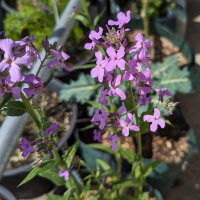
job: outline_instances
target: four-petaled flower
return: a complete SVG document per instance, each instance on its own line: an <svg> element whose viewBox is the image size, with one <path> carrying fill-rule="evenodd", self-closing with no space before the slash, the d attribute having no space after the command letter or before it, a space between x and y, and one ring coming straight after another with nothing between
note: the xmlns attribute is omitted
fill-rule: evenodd
<svg viewBox="0 0 200 200"><path fill-rule="evenodd" d="M8 39L4 39L0 40L0 49L4 51L4 58L0 63L0 72L4 72L7 68L9 74L10 80L10 82L14 83L23 81L24 79L23 75L21 73L21 69L19 66L20 64L24 64L26 66L29 59L29 57L26 53L24 56L20 57L15 57L13 53L13 49L16 45L16 44L13 40L6 38Z"/></svg>
<svg viewBox="0 0 200 200"><path fill-rule="evenodd" d="M108 47L106 51L110 58L110 59L107 65L106 64L106 69L109 73L110 72L117 68L115 67L117 66L122 70L126 69L125 68L125 63L126 63L124 59L123 58L125 54L125 49L122 45L119 49L117 53L116 52L114 48L110 46L111 47Z"/></svg>
<svg viewBox="0 0 200 200"><path fill-rule="evenodd" d="M84 47L85 49L89 50L94 49L94 48L96 44L94 40L95 38L97 40L101 38L102 37L103 29L102 27L99 27L99 31L97 32L93 30L90 32L89 37L91 41L92 39L92 42L90 43L86 43Z"/></svg>
<svg viewBox="0 0 200 200"><path fill-rule="evenodd" d="M126 120L125 122L123 119L121 119L119 120L120 124L123 128L122 130L122 134L125 136L128 136L129 134L129 130L137 131L141 131L140 130L139 126L136 126L132 124L133 122L133 115L131 113L127 113Z"/></svg>
<svg viewBox="0 0 200 200"><path fill-rule="evenodd" d="M24 151L22 154L23 157L25 157L29 154L27 153L30 153L34 152L34 150L33 146L28 142L29 141L24 138L23 137L20 146L19 144L20 149Z"/></svg>
<svg viewBox="0 0 200 200"><path fill-rule="evenodd" d="M59 176L61 177L65 177L64 178L67 182L69 180L69 176L70 174L69 170L60 170L59 172Z"/></svg>
<svg viewBox="0 0 200 200"><path fill-rule="evenodd" d="M14 84L10 82L8 78L2 77L1 76L0 83L0 98L1 98L7 93L12 93L13 97L16 99L20 99L20 95L21 89L20 87L13 87Z"/></svg>
<svg viewBox="0 0 200 200"><path fill-rule="evenodd" d="M152 115L144 115L143 120L144 121L145 121L153 123L150 125L150 129L153 133L154 132L157 130L158 126L158 125L162 128L166 127L165 126L165 122L164 120L160 118L160 110L157 108L154 109L154 114Z"/></svg>
<svg viewBox="0 0 200 200"><path fill-rule="evenodd" d="M30 74L26 76L24 80L24 82L28 84L29 88L24 88L23 90L27 96L28 98L35 94L39 94L43 88L44 86L42 80L38 77L33 74Z"/></svg>
<svg viewBox="0 0 200 200"><path fill-rule="evenodd" d="M108 75L107 80L108 78L108 83L110 88L108 92L109 97L110 96L114 96L119 95L121 99L121 100L125 100L126 98L126 96L123 91L119 88L116 87L121 83L121 76L119 73L114 80L112 83L112 75Z"/></svg>
<svg viewBox="0 0 200 200"><path fill-rule="evenodd" d="M172 97L174 95L170 93L168 89L168 88L157 89L156 87L155 91L158 92L159 92L159 101L163 102L163 99L165 95Z"/></svg>
<svg viewBox="0 0 200 200"><path fill-rule="evenodd" d="M96 65L91 71L91 77L96 78L94 77L98 77L98 81L101 82L103 81L103 79L105 71L105 67L108 63L108 59L106 57L104 61L103 59L103 56L101 52L102 51L98 51L95 53L96 59L97 57Z"/></svg>
<svg viewBox="0 0 200 200"><path fill-rule="evenodd" d="M52 123L49 128L43 131L45 134L49 136L53 133L58 129L58 125L54 123Z"/></svg>
<svg viewBox="0 0 200 200"><path fill-rule="evenodd" d="M94 138L94 142L95 141L101 142L102 141L101 136L101 132L96 130L96 128L93 133L94 133L93 140Z"/></svg>
<svg viewBox="0 0 200 200"><path fill-rule="evenodd" d="M151 47L150 40L148 39L144 40L143 35L141 33L137 33L139 34L136 34L135 39L137 41L136 45L135 45L129 49L129 53L137 52L139 49L139 53L138 56L139 60L144 61L149 59L149 57L147 55L147 48L150 48Z"/></svg>
<svg viewBox="0 0 200 200"><path fill-rule="evenodd" d="M47 65L49 69L51 69L58 66L62 66L60 67L63 68L68 71L72 71L73 70L64 63L70 56L64 52L62 50L61 52L51 49L50 51L52 55L56 58L56 60L50 61Z"/></svg>
<svg viewBox="0 0 200 200"><path fill-rule="evenodd" d="M112 150L115 151L117 150L117 144L115 143L119 140L119 136L118 138L117 134L111 135L110 131L108 134L107 141L111 143Z"/></svg>
<svg viewBox="0 0 200 200"><path fill-rule="evenodd" d="M108 23L108 25L112 25L110 26L114 25L118 26L120 28L126 24L130 21L130 11L128 11L127 10L126 15L122 12L119 12L117 15L117 17L118 21L109 20Z"/></svg>

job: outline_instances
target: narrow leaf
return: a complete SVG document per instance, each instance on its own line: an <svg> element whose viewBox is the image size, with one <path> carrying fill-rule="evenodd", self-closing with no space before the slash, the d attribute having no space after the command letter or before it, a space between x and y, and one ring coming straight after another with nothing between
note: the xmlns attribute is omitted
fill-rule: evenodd
<svg viewBox="0 0 200 200"><path fill-rule="evenodd" d="M114 154L114 153L110 147L107 147L101 144L93 143L95 144L88 144L87 146L91 148L97 149L101 151L108 152L106 153Z"/></svg>
<svg viewBox="0 0 200 200"><path fill-rule="evenodd" d="M95 160L98 162L96 163L100 163L99 164L103 169L104 170L106 171L111 169L110 165L105 162L105 161L99 159Z"/></svg>
<svg viewBox="0 0 200 200"><path fill-rule="evenodd" d="M17 187L18 187L31 180L32 179L41 172L46 170L50 168L51 166L52 168L52 163L53 165L52 161L47 161L49 162L46 162L40 166L38 167L33 168L25 178Z"/></svg>
<svg viewBox="0 0 200 200"><path fill-rule="evenodd" d="M150 163L145 167L144 177L147 177L156 167L157 166L162 162L160 161L154 161Z"/></svg>

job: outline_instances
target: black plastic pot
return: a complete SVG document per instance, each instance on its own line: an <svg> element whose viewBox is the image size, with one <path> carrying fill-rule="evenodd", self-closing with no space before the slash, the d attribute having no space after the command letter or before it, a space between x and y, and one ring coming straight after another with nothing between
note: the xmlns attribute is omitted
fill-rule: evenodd
<svg viewBox="0 0 200 200"><path fill-rule="evenodd" d="M17 200L17 198L9 191L4 187L0 185L0 199L5 200Z"/></svg>
<svg viewBox="0 0 200 200"><path fill-rule="evenodd" d="M176 179L180 173L185 162L186 162L190 159L192 155L195 151L197 147L196 138L194 133L190 126L188 124L184 117L180 111L181 110L176 110L178 111L177 114L180 119L185 126L187 130L189 138L188 141L189 145L189 149L187 154L186 155L180 162L176 163L169 164L163 162L158 165L154 170L147 178L147 182L152 186L155 188L156 188L163 194L161 195L165 195L173 185ZM151 159L144 159L144 164L146 165L152 161Z"/></svg>
<svg viewBox="0 0 200 200"><path fill-rule="evenodd" d="M30 181L23 185L19 187L16 186L24 179L31 169L32 167L32 163L30 163L10 170L6 170L3 174L2 179L0 183L8 188L16 197L21 198L33 198L41 195L48 192L52 189L53 189L54 185L52 182L44 178L37 176ZM77 104L71 103L72 115L72 116L69 129L66 133L62 138L62 139L58 144L58 145L57 149L60 150L63 146L68 141L74 130L76 122L77 116ZM47 88L53 91L57 92L61 89L63 84L59 81L55 79L54 78L50 84L49 84Z"/></svg>
<svg viewBox="0 0 200 200"><path fill-rule="evenodd" d="M168 28L167 24L168 22L161 18L159 19L158 17L158 19L150 21L150 27L149 29L151 34L154 34L160 36L165 37L175 45L178 49L178 51L182 53L187 60L187 64L185 64L184 66L180 66L182 67L186 66L190 67L194 66L195 61L194 58L194 52L187 42L183 39L174 33ZM135 16L133 15L129 24L129 27L132 27L132 29L143 29L143 22L141 17L139 16ZM170 20L169 23L170 25Z"/></svg>

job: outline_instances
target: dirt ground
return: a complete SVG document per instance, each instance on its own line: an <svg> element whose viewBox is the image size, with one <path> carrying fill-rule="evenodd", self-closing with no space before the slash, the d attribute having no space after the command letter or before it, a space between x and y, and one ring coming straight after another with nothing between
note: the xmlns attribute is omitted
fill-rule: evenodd
<svg viewBox="0 0 200 200"><path fill-rule="evenodd" d="M200 142L200 104L199 106L200 100L200 89L198 91L192 94L180 95L180 103L182 111L186 119L190 125L193 129L195 133L197 140L198 149L197 150L191 159L187 164L186 170L183 171L177 181L173 188L167 194L164 199L167 200L178 200L176 199L185 200L200 200ZM187 10L188 14L188 21L186 34L185 38L187 42L188 42L195 52L195 58L196 66L200 71L200 0L188 0Z"/></svg>

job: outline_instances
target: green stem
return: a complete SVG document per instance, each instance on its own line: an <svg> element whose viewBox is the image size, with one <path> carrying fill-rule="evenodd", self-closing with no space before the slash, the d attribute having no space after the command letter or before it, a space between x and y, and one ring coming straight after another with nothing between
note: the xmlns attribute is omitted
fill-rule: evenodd
<svg viewBox="0 0 200 200"><path fill-rule="evenodd" d="M138 147L137 145L138 150L137 152L139 161L140 171L139 186L137 191L135 191L135 199L139 199L138 198L143 191L143 182L144 184L143 178L144 180L143 173L143 166L142 151L141 134L139 130L136 134L137 136L137 143ZM136 105L134 96L132 88L132 83L130 80L129 83L130 91L133 103L133 110L135 110L136 124L136 125L140 127L140 120L138 116L138 112L137 107Z"/></svg>
<svg viewBox="0 0 200 200"><path fill-rule="evenodd" d="M48 54L46 54L44 58L41 62L38 70L36 74L36 76L38 76L41 70L44 65L44 61L48 58Z"/></svg>
<svg viewBox="0 0 200 200"><path fill-rule="evenodd" d="M142 3L142 11L141 15L143 19L144 31L145 36L147 37L149 34L149 18L148 14L149 4L149 0L143 0Z"/></svg>
<svg viewBox="0 0 200 200"><path fill-rule="evenodd" d="M54 147L52 151L55 159L58 163L61 168L64 169L66 168L65 164L61 158L59 154L55 148Z"/></svg>
<svg viewBox="0 0 200 200"><path fill-rule="evenodd" d="M41 122L32 106L29 99L28 100L22 92L21 93L21 98L26 108L27 113L29 113L29 114L32 118L36 124L39 129L43 128L42 127L42 126Z"/></svg>

